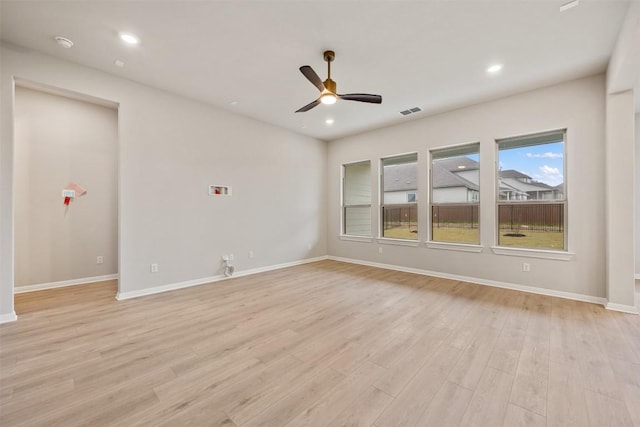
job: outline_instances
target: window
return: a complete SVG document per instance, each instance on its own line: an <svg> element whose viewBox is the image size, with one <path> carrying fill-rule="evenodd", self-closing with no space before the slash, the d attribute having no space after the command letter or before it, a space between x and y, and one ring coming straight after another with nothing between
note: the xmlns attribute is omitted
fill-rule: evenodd
<svg viewBox="0 0 640 427"><path fill-rule="evenodd" d="M387 238L418 240L417 217L417 194L418 186L417 153L403 155L382 159L382 192L381 215L382 221L381 236Z"/></svg>
<svg viewBox="0 0 640 427"><path fill-rule="evenodd" d="M507 139L498 140L498 189L498 245L508 247L559 250L566 250L566 191L564 181L565 159L565 130L557 131Z"/></svg>
<svg viewBox="0 0 640 427"><path fill-rule="evenodd" d="M363 162L347 164L343 165L343 203L342 210L343 214L342 229L342 233L346 235L371 237L371 180L370 176L371 168L370 161Z"/></svg>
<svg viewBox="0 0 640 427"><path fill-rule="evenodd" d="M480 244L479 231L479 142L468 145L454 147L431 151L431 241L442 242L476 244Z"/></svg>

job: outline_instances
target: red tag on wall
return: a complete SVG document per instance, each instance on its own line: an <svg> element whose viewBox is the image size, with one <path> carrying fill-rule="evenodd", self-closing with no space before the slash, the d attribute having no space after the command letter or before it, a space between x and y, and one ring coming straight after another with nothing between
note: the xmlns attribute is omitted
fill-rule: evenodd
<svg viewBox="0 0 640 427"><path fill-rule="evenodd" d="M71 198L69 197L65 197L64 200L64 204L65 206L69 206L69 205Z"/></svg>

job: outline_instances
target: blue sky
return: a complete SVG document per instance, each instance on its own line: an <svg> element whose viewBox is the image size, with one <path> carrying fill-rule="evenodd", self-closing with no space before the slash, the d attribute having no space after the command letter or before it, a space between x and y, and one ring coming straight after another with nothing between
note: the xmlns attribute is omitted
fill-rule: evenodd
<svg viewBox="0 0 640 427"><path fill-rule="evenodd" d="M565 143L561 142L545 144L499 151L499 164L502 170L513 169L524 173L536 180L554 186L563 183L564 179L564 161L563 156Z"/></svg>

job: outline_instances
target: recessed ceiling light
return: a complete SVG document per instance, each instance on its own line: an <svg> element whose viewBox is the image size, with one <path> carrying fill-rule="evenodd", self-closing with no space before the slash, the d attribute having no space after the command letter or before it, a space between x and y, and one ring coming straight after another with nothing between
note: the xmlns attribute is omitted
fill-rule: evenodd
<svg viewBox="0 0 640 427"><path fill-rule="evenodd" d="M459 164L458 169L466 169L466 166L464 165L460 165Z"/></svg>
<svg viewBox="0 0 640 427"><path fill-rule="evenodd" d="M139 40L135 35L128 33L121 33L120 36L121 40L128 44L132 45L136 45L139 44Z"/></svg>
<svg viewBox="0 0 640 427"><path fill-rule="evenodd" d="M124 67L125 64L124 63L122 60L117 59L114 61L114 65L116 65L116 66L121 68Z"/></svg>
<svg viewBox="0 0 640 427"><path fill-rule="evenodd" d="M579 5L579 0L574 0L570 1L561 5L559 9L561 13L562 12L563 12L574 7Z"/></svg>
<svg viewBox="0 0 640 427"><path fill-rule="evenodd" d="M326 121L325 119L325 123L328 125L332 125L334 123L334 119L327 119Z"/></svg>
<svg viewBox="0 0 640 427"><path fill-rule="evenodd" d="M72 41L67 38L59 36L56 36L54 39L60 46L68 49L72 47L74 44Z"/></svg>
<svg viewBox="0 0 640 427"><path fill-rule="evenodd" d="M231 100L230 105L234 106L238 105L238 101L234 101L236 100L232 101Z"/></svg>
<svg viewBox="0 0 640 427"><path fill-rule="evenodd" d="M502 69L504 65L500 64L496 64L489 67L488 67L486 71L489 73L496 73Z"/></svg>

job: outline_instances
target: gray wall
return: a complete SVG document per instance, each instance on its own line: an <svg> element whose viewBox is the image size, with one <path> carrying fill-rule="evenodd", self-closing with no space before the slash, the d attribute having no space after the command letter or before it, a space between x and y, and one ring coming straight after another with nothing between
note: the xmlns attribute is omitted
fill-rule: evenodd
<svg viewBox="0 0 640 427"><path fill-rule="evenodd" d="M13 285L12 191L13 183L13 77L67 90L119 103L119 256L120 292L131 292L214 276L222 273L220 258L225 253L235 253L236 272L326 255L326 143L210 106L55 58L2 45L1 77L0 204L0 315L10 316L13 311L12 289ZM233 186L233 197L207 196L208 184ZM159 273L150 273L150 263L159 263ZM250 250L254 252L255 258L247 257Z"/></svg>
<svg viewBox="0 0 640 427"><path fill-rule="evenodd" d="M605 297L604 197L605 76L599 75L525 93L495 101L481 104L330 142L328 162L329 186L328 241L329 255L470 277L491 281L516 284L596 297ZM427 173L428 153L430 149L480 140L480 214L482 253L474 253L417 247L348 241L339 239L340 208L339 199L340 164L356 160L371 159L373 178L378 176L379 158L418 150L419 178L419 237L424 241L427 235ZM568 249L576 254L571 261L563 261L494 254L491 248L495 243L495 187L496 139L562 128L568 128L566 149L567 165L565 180L567 184L569 206L568 217ZM374 224L378 223L378 195L374 193L372 214ZM523 261L531 263L531 272L522 272ZM377 251L383 245L383 254Z"/></svg>
<svg viewBox="0 0 640 427"><path fill-rule="evenodd" d="M15 103L14 192L15 214L15 287L107 275L117 273L117 113L115 109L25 88L17 87ZM68 182L75 182L87 189L87 193L71 202L68 208L63 205L62 190ZM96 264L96 256L104 256L104 264Z"/></svg>

